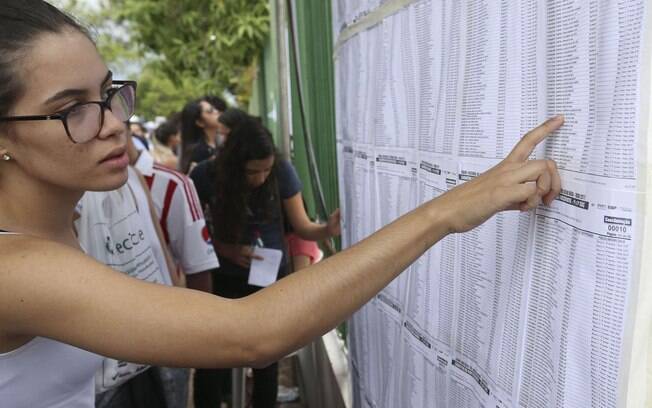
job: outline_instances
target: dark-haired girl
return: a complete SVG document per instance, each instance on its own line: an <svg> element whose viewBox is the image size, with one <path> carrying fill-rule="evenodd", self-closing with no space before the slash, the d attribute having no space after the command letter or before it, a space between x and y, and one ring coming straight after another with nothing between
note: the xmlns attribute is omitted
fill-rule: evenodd
<svg viewBox="0 0 652 408"><path fill-rule="evenodd" d="M230 134L222 150L215 160L203 163L196 167L191 174L199 193L200 200L208 203L211 211L215 245L220 261L215 288L216 295L231 298L241 298L256 292L262 288L248 284L250 262L254 256L254 246L261 246L282 251L284 255L276 275L280 279L288 274L289 258L286 250L284 221L288 222L297 235L306 240L321 240L340 234L340 216L338 210L333 213L326 224L314 224L305 213L301 191L301 183L292 165L281 157L276 150L270 133L254 117L240 121ZM253 407L274 407L276 400L278 365L275 363L268 367L254 370ZM207 372L197 371L196 405L200 407L218 404L217 395L205 395L215 388L202 382L202 376L210 376Z"/></svg>
<svg viewBox="0 0 652 408"><path fill-rule="evenodd" d="M218 135L218 119L221 113L205 98L201 98L187 103L183 109L181 115L181 150L180 171L187 173L197 164L214 156L218 145L217 137Z"/></svg>

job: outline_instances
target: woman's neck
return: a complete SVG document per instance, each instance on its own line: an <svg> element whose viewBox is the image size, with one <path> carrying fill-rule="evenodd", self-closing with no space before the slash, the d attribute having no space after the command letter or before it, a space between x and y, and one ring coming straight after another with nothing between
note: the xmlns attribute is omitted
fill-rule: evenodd
<svg viewBox="0 0 652 408"><path fill-rule="evenodd" d="M75 206L83 194L83 191L72 191L36 180L26 175L12 173L11 177L0 177L0 229L27 234L73 246L78 246L73 230L73 218Z"/></svg>
<svg viewBox="0 0 652 408"><path fill-rule="evenodd" d="M216 147L217 134L217 130L204 129L204 139L205 143L212 147Z"/></svg>

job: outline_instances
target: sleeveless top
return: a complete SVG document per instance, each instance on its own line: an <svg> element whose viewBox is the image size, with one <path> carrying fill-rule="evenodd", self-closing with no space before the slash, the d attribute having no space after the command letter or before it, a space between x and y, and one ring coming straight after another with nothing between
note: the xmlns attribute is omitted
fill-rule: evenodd
<svg viewBox="0 0 652 408"><path fill-rule="evenodd" d="M93 408L95 404L94 386L94 375L101 366L102 357L84 350L56 341L41 337L36 337L22 346L6 353L0 353L0 406L15 408ZM0 230L0 235L12 234Z"/></svg>

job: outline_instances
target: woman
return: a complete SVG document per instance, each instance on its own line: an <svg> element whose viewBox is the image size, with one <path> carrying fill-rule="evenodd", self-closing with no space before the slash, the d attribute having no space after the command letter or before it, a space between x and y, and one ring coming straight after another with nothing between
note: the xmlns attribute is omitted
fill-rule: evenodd
<svg viewBox="0 0 652 408"><path fill-rule="evenodd" d="M155 162L165 167L175 170L178 168L178 159L175 152L181 140L178 124L176 121L173 120L163 123L156 129L154 135L152 155L154 158Z"/></svg>
<svg viewBox="0 0 652 408"><path fill-rule="evenodd" d="M217 148L218 123L219 111L210 103L204 98L187 103L182 111L181 120L181 126L182 148L181 156L180 171L187 174L195 165L214 156Z"/></svg>
<svg viewBox="0 0 652 408"><path fill-rule="evenodd" d="M300 180L291 164L280 157L275 148L271 135L255 118L242 119L231 133L217 159L196 167L191 174L203 202L208 202L210 209L214 242L220 261L220 266L215 277L215 294L229 298L240 298L259 291L261 287L248 284L250 263L255 257L254 248L258 246L282 251L282 257L276 273L278 280L288 274L290 261L285 243L285 220L298 237L308 240L321 240L340 234L340 221L339 210L333 213L326 224L318 224L311 222L304 209ZM263 369L254 370L253 407L275 407L276 399L278 367L275 363ZM217 388L203 379L212 375L198 369L196 387L196 405L201 408L219 405L219 395L215 394L211 397L209 393ZM222 377L228 376L228 371L222 371Z"/></svg>
<svg viewBox="0 0 652 408"><path fill-rule="evenodd" d="M85 190L113 190L127 181L126 122L133 113L134 84L115 82L93 43L79 24L41 0L3 0L0 4L0 230L11 231L0 236L0 402L11 408L70 407L93 407L93 375L102 361L98 355L161 366L204 367L265 366L337 325L376 294L427 249L449 233L468 231L502 209L532 209L542 201L549 203L559 193L560 180L552 162L526 160L539 141L561 125L562 119L554 119L527 134L507 159L483 175L427 203L351 248L243 299L226 299L196 291L155 285L129 278L87 257L79 247L72 226L75 206Z"/></svg>

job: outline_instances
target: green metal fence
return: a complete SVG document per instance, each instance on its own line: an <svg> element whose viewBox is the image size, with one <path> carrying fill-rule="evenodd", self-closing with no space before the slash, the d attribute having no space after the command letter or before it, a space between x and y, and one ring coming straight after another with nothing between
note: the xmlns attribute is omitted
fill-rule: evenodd
<svg viewBox="0 0 652 408"><path fill-rule="evenodd" d="M338 207L338 192L336 150L333 66L332 51L333 47L330 3L322 0L302 0L294 2L293 13L297 37L299 70L301 75L304 106L306 115L306 128L304 128L301 118L297 84L294 70L290 73L293 162L304 184L304 195L309 214L314 217L317 215L315 196L316 192L310 177L308 157L306 153L306 133L311 134L316 160L317 169L322 187L327 210L332 211ZM259 72L250 109L253 113L260 115L279 141L280 130L277 118L283 108L279 101L278 61L279 57L276 34L287 31L276 28L276 15L278 11L276 1L272 0L270 4L272 16L271 36L261 58ZM288 37L288 47L292 47L292 41ZM290 66L295 66L293 57Z"/></svg>

